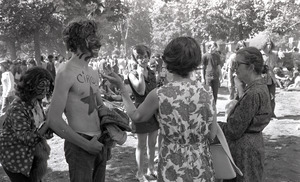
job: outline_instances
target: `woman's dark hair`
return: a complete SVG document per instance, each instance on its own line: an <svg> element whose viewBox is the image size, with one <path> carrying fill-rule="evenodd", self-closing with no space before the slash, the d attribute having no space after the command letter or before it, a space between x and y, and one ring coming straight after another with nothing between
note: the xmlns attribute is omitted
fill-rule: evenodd
<svg viewBox="0 0 300 182"><path fill-rule="evenodd" d="M41 67L35 67L28 69L21 77L16 87L16 95L18 95L22 101L27 102L25 103L31 104L32 99L41 94L48 86L49 88L49 92L45 95L49 96L52 94L54 87L53 79L51 73L50 75L49 71Z"/></svg>
<svg viewBox="0 0 300 182"><path fill-rule="evenodd" d="M144 45L137 45L133 47L132 52L132 56L133 60L137 63L137 60L133 52L136 51L138 55L142 55L146 53L149 59L151 56L151 52L150 48Z"/></svg>
<svg viewBox="0 0 300 182"><path fill-rule="evenodd" d="M91 20L81 19L76 19L67 25L67 26L63 31L63 39L66 44L68 50L72 52L76 52L78 47L81 51L86 51L88 48L87 42L87 38L91 35L96 35L97 27L96 23L95 22Z"/></svg>
<svg viewBox="0 0 300 182"><path fill-rule="evenodd" d="M198 65L200 65L202 56L200 47L197 42L193 38L189 37L179 37L174 39L168 44L164 50L163 55L162 57L164 62L166 63L166 67L169 72L177 74L183 77L187 77L190 72L196 69L197 69Z"/></svg>
<svg viewBox="0 0 300 182"><path fill-rule="evenodd" d="M264 70L265 69L263 57L261 53L257 48L253 47L247 47L239 50L236 54L238 55L242 55L244 58L244 62L249 64L253 64L254 66L254 70L257 74L261 74Z"/></svg>

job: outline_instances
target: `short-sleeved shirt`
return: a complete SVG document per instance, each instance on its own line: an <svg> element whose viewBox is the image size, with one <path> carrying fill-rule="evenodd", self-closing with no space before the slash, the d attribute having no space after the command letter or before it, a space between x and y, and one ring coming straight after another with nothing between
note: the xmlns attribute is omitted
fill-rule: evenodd
<svg viewBox="0 0 300 182"><path fill-rule="evenodd" d="M213 53L208 53L204 54L203 59L203 69L206 80L207 78L214 79L218 79L219 77L219 75L218 66L221 65L221 61L220 54L216 52L211 52Z"/></svg>

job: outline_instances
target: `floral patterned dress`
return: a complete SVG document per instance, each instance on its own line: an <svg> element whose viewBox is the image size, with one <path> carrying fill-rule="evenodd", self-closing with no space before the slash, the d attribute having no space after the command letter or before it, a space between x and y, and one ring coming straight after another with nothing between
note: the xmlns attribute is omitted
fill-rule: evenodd
<svg viewBox="0 0 300 182"><path fill-rule="evenodd" d="M157 93L159 100L159 109L157 115L160 126L162 138L161 149L159 153L158 176L158 182L174 181L179 182L193 182L215 181L211 155L209 144L209 135L211 126L213 119L214 104L212 92L209 87L197 81L193 81L191 82L177 82L169 83L157 89Z"/></svg>

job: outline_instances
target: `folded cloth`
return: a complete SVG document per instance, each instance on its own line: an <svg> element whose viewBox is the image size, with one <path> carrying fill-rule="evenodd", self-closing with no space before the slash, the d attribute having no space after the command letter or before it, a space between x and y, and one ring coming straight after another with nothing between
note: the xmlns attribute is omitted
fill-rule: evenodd
<svg viewBox="0 0 300 182"><path fill-rule="evenodd" d="M106 128L112 140L114 140L117 144L122 145L126 142L127 138L127 134L126 132L121 130L120 128L113 124L110 124L106 126Z"/></svg>
<svg viewBox="0 0 300 182"><path fill-rule="evenodd" d="M104 141L103 142L108 144L109 146L112 142L110 141L115 141L116 143L120 145L124 144L127 138L127 134L126 131L131 131L131 127L129 125L129 117L125 113L118 109L114 108L109 108L103 105L103 106L98 107L98 113L100 120L100 127L102 131L102 136L99 138Z"/></svg>
<svg viewBox="0 0 300 182"><path fill-rule="evenodd" d="M103 128L105 125L110 124L114 124L119 127L122 131L131 131L131 128L129 124L130 122L130 120L127 114L120 110L116 108L113 108L111 109L103 105L99 107L98 108L98 114L100 118L100 128Z"/></svg>

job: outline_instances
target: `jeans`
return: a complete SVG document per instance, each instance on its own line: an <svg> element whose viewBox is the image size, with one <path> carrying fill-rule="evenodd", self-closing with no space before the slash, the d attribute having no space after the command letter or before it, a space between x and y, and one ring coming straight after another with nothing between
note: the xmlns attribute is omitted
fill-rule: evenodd
<svg viewBox="0 0 300 182"><path fill-rule="evenodd" d="M78 146L71 143L72 142L65 141L64 147L65 155L66 160L69 166L69 170L70 180L72 182L105 182L106 163L107 161L107 150L108 148L104 145L101 152L99 154L95 155L89 153L85 150ZM89 140L93 138L91 137L84 137Z"/></svg>
<svg viewBox="0 0 300 182"><path fill-rule="evenodd" d="M218 91L220 83L219 79L218 78L216 79L206 78L205 80L205 84L210 86L212 89L214 100L214 101L216 105L218 95Z"/></svg>

